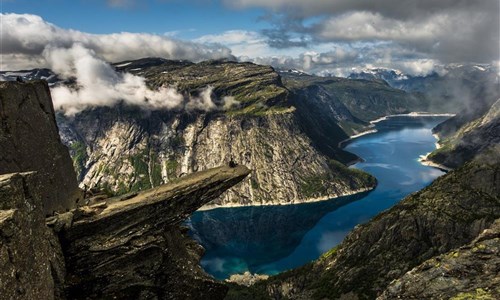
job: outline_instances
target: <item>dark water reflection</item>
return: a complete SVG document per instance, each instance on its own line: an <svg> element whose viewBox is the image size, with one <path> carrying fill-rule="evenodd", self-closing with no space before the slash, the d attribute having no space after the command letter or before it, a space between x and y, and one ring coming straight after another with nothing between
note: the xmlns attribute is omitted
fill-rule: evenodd
<svg viewBox="0 0 500 300"><path fill-rule="evenodd" d="M421 165L418 161L419 156L431 151L435 148L435 140L430 130L445 118L422 118L394 117L376 124L379 132L358 138L349 143L345 148L363 158L364 162L352 166L366 171L377 177L379 184L373 192L313 203L294 205L230 208L223 208L195 213L189 222L191 233L206 249L206 253L202 260L202 265L208 273L219 279L227 278L232 274L245 272L275 274L301 265L319 257L323 252L340 243L347 233L356 225L365 222L380 212L392 206L407 195L424 187L443 173L439 170Z"/></svg>

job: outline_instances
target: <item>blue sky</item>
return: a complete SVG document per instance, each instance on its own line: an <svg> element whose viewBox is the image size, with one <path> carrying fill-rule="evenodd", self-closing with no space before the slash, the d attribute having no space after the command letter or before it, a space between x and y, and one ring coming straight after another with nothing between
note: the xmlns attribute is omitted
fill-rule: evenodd
<svg viewBox="0 0 500 300"><path fill-rule="evenodd" d="M177 37L183 39L193 39L204 35L218 33L230 30L241 29L256 31L263 29L269 25L260 18L264 13L263 9L256 8L248 9L231 9L217 1L171 1L165 0L143 1L122 7L112 6L105 1L93 0L48 0L44 1L28 0L3 1L3 13L27 13L41 16L47 21L64 28L73 29L91 33L139 32L162 34L175 32Z"/></svg>
<svg viewBox="0 0 500 300"><path fill-rule="evenodd" d="M443 0L356 0L144 0L2 0L1 23L2 27L1 68L24 68L48 66L46 52L55 48L67 49L79 43L103 59L112 62L149 56L159 56L170 59L186 59L196 61L225 58L247 61L283 68L293 68L321 75L347 75L354 69L381 67L394 68L413 75L424 75L447 63L498 63L500 54L500 9L498 0L471 0L467 1Z"/></svg>

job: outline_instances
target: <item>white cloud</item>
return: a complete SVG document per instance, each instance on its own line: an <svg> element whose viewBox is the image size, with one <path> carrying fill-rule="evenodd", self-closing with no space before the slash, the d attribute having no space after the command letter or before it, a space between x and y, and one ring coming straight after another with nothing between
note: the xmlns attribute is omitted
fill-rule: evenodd
<svg viewBox="0 0 500 300"><path fill-rule="evenodd" d="M42 53L52 70L64 77L77 78L77 88L61 85L51 88L52 97L55 109L63 112L67 115L73 115L90 107L105 106L112 106L121 102L130 105L139 106L144 109L179 109L208 111L220 109L222 107L229 107L234 103L233 99L223 98L220 107L216 105L212 98L212 87L207 87L200 91L200 95L196 97L181 94L173 87L163 86L156 90L148 88L143 77L138 76L128 73L117 73L113 67L98 57L94 51L86 48L81 44L76 43L70 48L47 47Z"/></svg>
<svg viewBox="0 0 500 300"><path fill-rule="evenodd" d="M223 45L231 49L232 54L236 56L247 56L251 57L268 56L272 55L272 52L277 52L266 43L266 38L257 32L241 30L229 30L231 31L226 31L220 34L206 35L200 37L194 40L195 42L212 45Z"/></svg>
<svg viewBox="0 0 500 300"><path fill-rule="evenodd" d="M111 106L123 100L127 104L139 105L149 108L174 108L180 106L184 99L174 88L163 87L157 91L147 89L144 78L127 73L123 74L116 73L110 65L96 57L95 53L79 44L68 49L50 47L46 48L43 54L53 70L65 77L77 77L78 89L71 89L63 85L52 88L51 92L55 109L64 111L68 115L73 115L89 107L98 106Z"/></svg>
<svg viewBox="0 0 500 300"><path fill-rule="evenodd" d="M500 55L500 2L496 0L474 0L466 1L444 0L382 0L378 1L368 0L321 0L313 1L291 0L277 0L273 1L261 0L225 0L226 5L237 8L261 7L268 10L267 20L272 20L273 27L265 30L270 45L279 48L296 46L297 42L292 39L298 36L309 45L324 42L388 41L411 50L416 50L426 55L430 59L438 59L444 62L465 62L488 63L497 59Z"/></svg>
<svg viewBox="0 0 500 300"><path fill-rule="evenodd" d="M232 58L231 50L221 45L205 45L193 42L176 40L163 35L159 35L143 33L130 33L126 32L100 35L87 33L69 29L64 29L47 22L38 16L27 14L0 14L1 21L3 26L2 33L2 60L1 69L16 69L29 63L32 67L46 67L42 53L47 46L62 48L70 48L76 43L80 43L86 48L91 49L99 56L111 62L134 59L145 57L161 57L169 59L182 59L197 61L211 59Z"/></svg>

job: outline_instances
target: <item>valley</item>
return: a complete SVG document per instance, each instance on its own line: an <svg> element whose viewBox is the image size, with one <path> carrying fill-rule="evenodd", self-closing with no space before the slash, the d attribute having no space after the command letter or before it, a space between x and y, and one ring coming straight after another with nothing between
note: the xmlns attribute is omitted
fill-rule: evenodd
<svg viewBox="0 0 500 300"><path fill-rule="evenodd" d="M500 0L441 1L254 0L180 1L152 0L55 1L4 0L0 7L0 300L428 300L500 300Z"/></svg>
<svg viewBox="0 0 500 300"><path fill-rule="evenodd" d="M437 110L418 115L412 111L426 111L430 103L426 95L394 89L382 81L325 78L306 74L277 72L269 67L245 63L211 61L198 64L152 58L115 64L116 72L133 72L146 76L146 82L153 88L171 81L177 86L184 102L174 109L144 107L124 103L86 108L74 114L57 107L49 109L49 86L72 86L73 81L60 81L48 71L23 71L30 76L42 75L52 80L9 83L2 97L21 102L18 106L6 101L4 107L23 120L26 116L16 110L28 109L37 123L46 113L51 130L58 127L60 138L45 134L34 143L67 144L81 190L73 191L76 201L65 197L68 213L58 213L46 219L49 229L39 224L42 217L24 213L30 224L53 241L50 247L39 240L22 241L54 248L55 256L42 255L59 271L50 279L56 290L44 289L60 298L114 296L168 295L173 298L210 296L216 299L315 299L349 297L365 299L415 293L408 271L458 248L466 255L458 264L477 258L467 244L484 245L474 239L498 217L497 167L498 145L498 90L493 89L473 110L464 110L452 116ZM439 293L443 287L449 295L473 289L485 290L477 274L472 274L474 286L460 285L456 293L450 286L434 287L428 293ZM271 276L248 286L244 274L239 284L220 281L247 272ZM11 134L15 143L4 148L23 149L19 145L31 132L24 127L18 132L7 127L5 134ZM23 199L32 194L13 194L20 179L16 176L1 178L9 188L5 195ZM154 203L166 211L160 215L153 214L148 203L157 192L173 188ZM36 178L21 173L26 190L38 190ZM18 155L3 161L19 160L20 170L39 168ZM451 171L445 175L442 170L422 165L418 158L428 153L426 160ZM495 226L484 237L490 247L495 247ZM4 226L18 221L6 209ZM176 278L180 275L185 279L178 281L156 281L157 278ZM436 276L426 267L421 267L422 276ZM133 266L147 266L147 278ZM131 228L134 237L122 234L122 228ZM189 285L196 288L189 296L183 292ZM451 228L456 231L456 238L443 233ZM201 201L195 201L198 193L206 193ZM102 266L101 259L109 259L109 267ZM4 115L5 125L16 126ZM484 276L491 286L495 277ZM182 268L182 263L189 264L191 272ZM49 146L64 154L64 148ZM170 256L162 265L155 262ZM401 279L403 288L392 282ZM163 201L170 201L169 208L163 207ZM459 199L459 208L450 199ZM488 296L499 292L487 289ZM221 178L212 184L208 178ZM192 275L201 280L191 283Z"/></svg>
<svg viewBox="0 0 500 300"><path fill-rule="evenodd" d="M205 270L219 279L228 279L231 275L247 272L261 274L274 275L283 271L298 267L318 258L325 252L339 244L348 232L358 225L366 222L380 212L391 207L409 194L418 191L443 174L440 170L423 166L418 161L418 156L434 150L436 141L430 130L448 117L401 117L389 117L375 126L378 132L352 140L343 148L362 158L362 162L357 163L352 167L371 173L378 181L377 187L370 192L313 203L264 207L234 208L219 208L208 211L197 211L190 219L191 234L207 251L201 262Z"/></svg>

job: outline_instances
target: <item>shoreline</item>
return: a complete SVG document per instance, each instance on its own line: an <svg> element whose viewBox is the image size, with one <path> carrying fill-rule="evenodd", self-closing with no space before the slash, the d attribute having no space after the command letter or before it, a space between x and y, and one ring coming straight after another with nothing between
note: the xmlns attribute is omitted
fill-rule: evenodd
<svg viewBox="0 0 500 300"><path fill-rule="evenodd" d="M432 161L427 159L428 155L432 153L433 152L430 152L424 155L420 155L420 158L419 156L418 160L422 165L435 168L440 170L444 172L448 172L452 170L452 169L440 164L433 162Z"/></svg>
<svg viewBox="0 0 500 300"><path fill-rule="evenodd" d="M436 145L436 150L440 149L442 147L440 143L439 142L440 139L438 135L436 134L432 134L432 135L436 140L435 147Z"/></svg>
<svg viewBox="0 0 500 300"><path fill-rule="evenodd" d="M350 137L339 142L338 145L339 148L343 148L345 143L349 142L353 140L362 136L370 134L376 133L379 131L376 129L371 129L364 131L351 136Z"/></svg>
<svg viewBox="0 0 500 300"><path fill-rule="evenodd" d="M409 112L411 113L401 114L397 114L389 115L373 120L368 123L373 124L375 124L382 121L386 120L391 117L398 117L402 116L409 117L452 117L456 115L457 114L447 113L439 113L419 112Z"/></svg>
<svg viewBox="0 0 500 300"><path fill-rule="evenodd" d="M207 211L216 209L221 208L227 208L250 207L273 206L297 205L324 201L338 199L338 198L350 196L374 190L377 187L375 186L372 188L364 188L344 193L337 195L329 195L313 198L308 198L299 202L284 202L278 203L272 202L251 204L247 204L233 203L221 205L211 205L209 204L201 207L196 211Z"/></svg>
<svg viewBox="0 0 500 300"><path fill-rule="evenodd" d="M424 155L420 155L418 159L418 160L422 165L435 168L445 172L448 172L452 170L452 169L440 164L434 162L428 159L428 156L433 152L431 151ZM432 134L432 135L436 140L435 144L436 150L441 148L442 147L439 142L440 138L437 134Z"/></svg>
<svg viewBox="0 0 500 300"><path fill-rule="evenodd" d="M392 117L452 117L456 114L446 113L440 113L418 112L411 112L406 114L396 114L384 116L373 120L369 121L370 125L369 125L367 130L348 137L348 138L343 140L338 143L338 148L343 148L345 143L352 141L352 140L362 136L378 132L378 130L374 128L376 123L387 120ZM439 140L436 134L433 134L434 137Z"/></svg>

